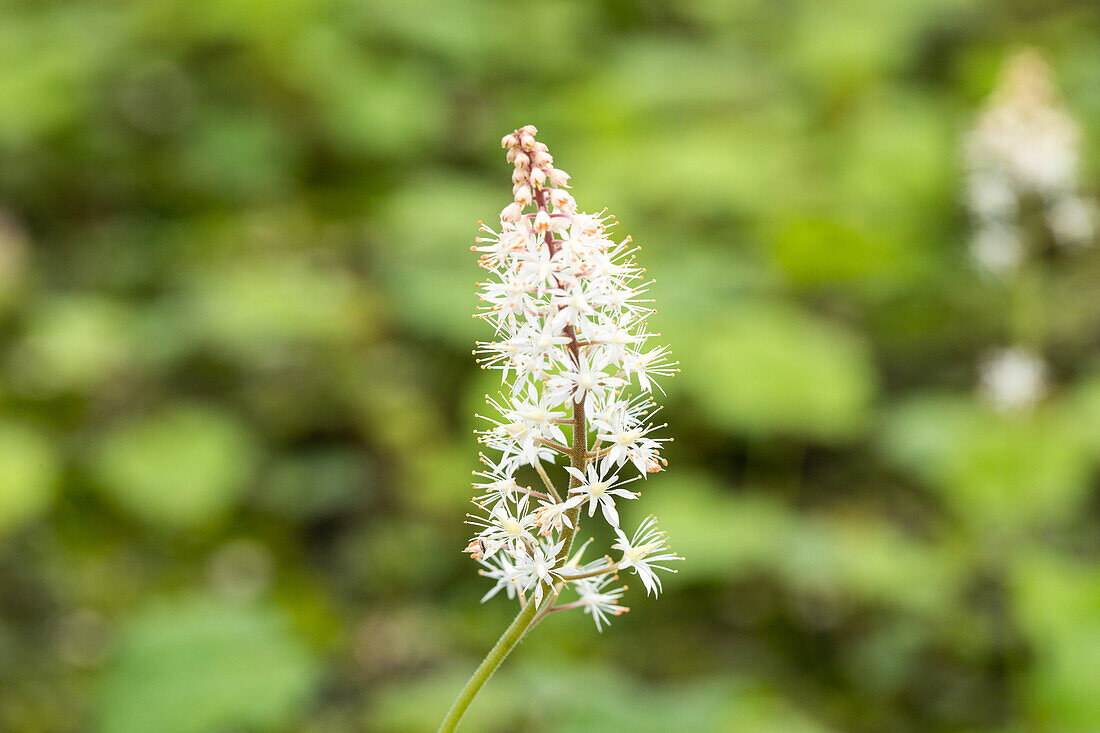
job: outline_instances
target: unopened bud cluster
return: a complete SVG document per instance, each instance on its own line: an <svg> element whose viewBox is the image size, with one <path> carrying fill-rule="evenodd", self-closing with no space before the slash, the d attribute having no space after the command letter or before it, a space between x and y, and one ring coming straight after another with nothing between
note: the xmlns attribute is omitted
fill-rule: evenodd
<svg viewBox="0 0 1100 733"><path fill-rule="evenodd" d="M534 602L546 611L580 608L593 617L598 629L626 609L619 604L624 588L615 583L621 570L635 572L648 592L655 594L662 588L656 571L669 570L663 563L680 558L671 552L651 516L630 536L621 528L619 506L638 497L636 480L663 469L662 445L667 439L654 437L652 393L657 379L677 372L665 346L648 347L647 318L653 313L652 300L645 297L650 283L635 262L629 238L615 243L607 232L613 224L610 215L581 213L568 189L569 175L555 166L553 157L529 124L502 138L512 168L513 200L501 211L499 232L485 224L474 248L489 276L478 288L483 305L476 315L489 324L495 336L476 349L480 366L501 371L503 387L495 397L487 397L486 429L479 431L484 469L475 474L476 511L468 520L477 529L466 549L493 584L483 601L502 591L523 603ZM581 559L590 542L571 548L582 514L608 523L615 535L612 553L586 563ZM557 596L568 587L577 600L559 605Z"/></svg>
<svg viewBox="0 0 1100 733"><path fill-rule="evenodd" d="M1081 130L1057 97L1049 67L1038 53L1027 49L1009 59L1001 83L964 142L968 205L977 227L970 251L979 267L988 274L1004 277L1015 273L1026 256L1029 243L1023 215L1026 207L1034 207L1055 242L1066 247L1085 246L1095 241L1097 216L1094 204L1081 195L1077 175Z"/></svg>

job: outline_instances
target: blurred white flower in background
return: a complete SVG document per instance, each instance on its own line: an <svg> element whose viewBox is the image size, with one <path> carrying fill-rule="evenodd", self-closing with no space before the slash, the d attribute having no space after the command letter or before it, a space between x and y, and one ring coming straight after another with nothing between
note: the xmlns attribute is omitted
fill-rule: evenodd
<svg viewBox="0 0 1100 733"><path fill-rule="evenodd" d="M1032 406L1045 396L1047 389L1047 368L1042 358L1021 347L1002 349L988 355L982 365L980 380L982 392L997 410L1005 412L1026 409Z"/></svg>
<svg viewBox="0 0 1100 733"><path fill-rule="evenodd" d="M980 269L984 272L1000 276L1005 276L1015 272L1024 258L1025 250L1023 239L1017 227L997 222L982 228L975 235L971 242L971 254Z"/></svg>
<svg viewBox="0 0 1100 733"><path fill-rule="evenodd" d="M1048 223L1056 240L1068 247L1080 247L1090 245L1096 233L1097 214L1096 207L1092 202L1078 196L1065 196L1049 207L1047 214Z"/></svg>
<svg viewBox="0 0 1100 733"><path fill-rule="evenodd" d="M1077 172L1080 156L1081 130L1060 100L1053 83L1051 69L1036 50L1026 49L1009 58L998 86L963 142L963 155L967 171L966 202L976 225L970 251L980 269L989 275L1008 277L1020 267L1031 242L1025 242L1015 233L1025 225L1026 207L1038 207L1054 241L1061 246L1078 247L1090 244L1096 236L1095 206L1081 195Z"/></svg>

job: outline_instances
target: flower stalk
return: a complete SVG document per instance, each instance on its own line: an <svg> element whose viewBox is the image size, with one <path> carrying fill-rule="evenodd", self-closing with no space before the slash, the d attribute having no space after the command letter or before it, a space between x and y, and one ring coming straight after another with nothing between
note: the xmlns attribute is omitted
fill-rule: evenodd
<svg viewBox="0 0 1100 733"><path fill-rule="evenodd" d="M611 587L620 569L636 572L648 593L656 595L662 587L655 571L672 571L665 563L680 559L667 545L650 516L629 540L621 528L617 504L640 497L622 486L664 469L660 449L668 439L651 437L660 428L647 421L655 406L648 396L657 386L655 380L678 372L665 347L647 348L646 318L653 312L645 295L652 281L643 281L629 238L615 243L607 234L614 221L604 210L595 216L580 212L568 189L569 175L555 167L547 146L535 139L537 130L530 124L504 137L502 144L513 167L513 201L500 212L500 232L484 225L473 250L481 253L479 265L490 273L488 281L479 284L483 306L476 315L491 324L496 340L480 342L475 353L482 368L501 370L502 388L498 396L485 398L494 412L478 438L485 447L474 502L479 512L467 516L477 530L465 549L495 584L481 600L485 602L502 591L521 606L519 612L461 691L438 730L453 731L479 690L527 631L553 611L579 609L592 617L598 630L628 609L618 603L627 587ZM581 559L591 540L574 552L573 545L585 505L591 518L599 514L615 533L619 562L606 555L583 564ZM547 492L519 485L515 474L526 467L534 468ZM559 489L548 468L568 478L565 490ZM558 605L559 596L568 588L577 599ZM628 468L639 475L620 481L620 473ZM632 397L628 390L635 385L644 394Z"/></svg>

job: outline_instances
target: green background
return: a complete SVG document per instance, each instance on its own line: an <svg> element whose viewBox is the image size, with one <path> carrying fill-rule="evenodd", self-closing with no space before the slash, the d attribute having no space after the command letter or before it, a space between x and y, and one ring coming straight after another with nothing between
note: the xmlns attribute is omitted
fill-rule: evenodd
<svg viewBox="0 0 1100 733"><path fill-rule="evenodd" d="M628 524L653 511L686 561L656 602L631 583L628 613L599 636L587 616L554 613L512 656L469 711L468 731L1095 732L1100 724L1100 253L1051 253L1026 267L1033 288L1023 318L1051 367L1051 396L1027 413L995 414L974 392L982 355L1011 341L1020 316L1011 287L979 278L969 260L958 141L993 87L1000 63L1022 42L1043 50L1084 133L1082 180L1091 192L1100 174L1100 5L1066 0L765 0L429 2L422 0L148 0L144 2L9 0L0 5L0 731L147 733L411 731L433 730L459 686L514 613L503 597L478 605L486 586L462 552L478 398L494 384L469 354L486 327L475 319L473 237L511 198L500 136L521 124L536 123L584 209L609 207L640 246L660 311L653 321L684 370L666 386L670 470L649 480Z"/></svg>

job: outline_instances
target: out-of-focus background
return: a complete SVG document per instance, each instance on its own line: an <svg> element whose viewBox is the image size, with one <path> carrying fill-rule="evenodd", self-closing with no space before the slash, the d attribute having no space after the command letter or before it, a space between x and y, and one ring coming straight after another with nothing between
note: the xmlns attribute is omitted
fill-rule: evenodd
<svg viewBox="0 0 1100 733"><path fill-rule="evenodd" d="M656 602L631 587L628 613L600 635L582 614L554 614L516 651L469 711L469 731L1088 732L1100 731L1100 256L1092 227L1100 145L1100 5L1084 0L908 0L427 2L422 0L159 0L139 2L6 1L0 8L0 730L16 733L410 732L434 729L457 689L515 612L503 596L479 606L486 585L463 553L470 471L477 467L473 414L495 378L476 369L470 351L486 329L475 319L473 237L512 197L499 137L521 124L536 123L584 209L611 208L657 282L655 322L684 371L666 385L670 470L650 479L627 524L653 511L687 560ZM1037 176L1070 162L1013 199L1001 154ZM1024 80L1001 73L1026 44Z"/></svg>

